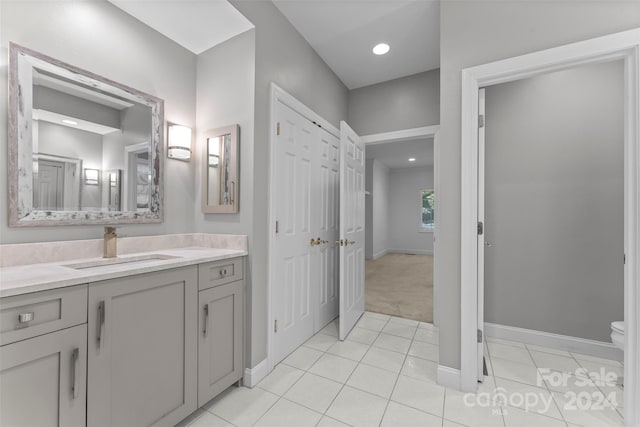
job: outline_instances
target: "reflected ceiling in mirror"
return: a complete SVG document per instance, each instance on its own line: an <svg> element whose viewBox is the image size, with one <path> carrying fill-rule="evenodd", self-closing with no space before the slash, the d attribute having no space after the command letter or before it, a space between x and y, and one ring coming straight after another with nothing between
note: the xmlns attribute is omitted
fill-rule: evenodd
<svg viewBox="0 0 640 427"><path fill-rule="evenodd" d="M157 98L15 44L11 42L9 72L9 217L11 226L31 226L93 224L146 223L162 221L162 181L163 101Z"/></svg>

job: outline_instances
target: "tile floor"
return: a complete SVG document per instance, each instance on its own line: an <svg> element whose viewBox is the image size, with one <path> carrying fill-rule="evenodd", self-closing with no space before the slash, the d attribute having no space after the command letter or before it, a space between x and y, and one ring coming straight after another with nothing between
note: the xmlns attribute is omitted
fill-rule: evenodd
<svg viewBox="0 0 640 427"><path fill-rule="evenodd" d="M192 427L242 427L369 426L508 427L582 426L587 427L622 426L622 390L614 384L596 385L581 374L568 376L561 382L559 372L574 372L581 367L593 371L622 373L622 365L614 361L488 337L486 345L488 374L476 397L445 388L435 383L438 358L438 330L430 324L368 312L360 320L347 339L341 343L337 338L337 325L334 321L286 358L253 389L231 387L192 418L188 425ZM546 380L538 380L536 368L550 368L550 374ZM507 400L488 404L499 393ZM584 410L574 409L598 405L603 409Z"/></svg>

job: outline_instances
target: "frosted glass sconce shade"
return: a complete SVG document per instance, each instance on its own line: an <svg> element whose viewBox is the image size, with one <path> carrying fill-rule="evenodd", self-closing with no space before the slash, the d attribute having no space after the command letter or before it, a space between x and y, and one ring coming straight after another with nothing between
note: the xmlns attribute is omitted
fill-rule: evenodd
<svg viewBox="0 0 640 427"><path fill-rule="evenodd" d="M168 157L174 159L186 161L189 161L191 156L191 129L185 126L177 125L169 125L168 134Z"/></svg>

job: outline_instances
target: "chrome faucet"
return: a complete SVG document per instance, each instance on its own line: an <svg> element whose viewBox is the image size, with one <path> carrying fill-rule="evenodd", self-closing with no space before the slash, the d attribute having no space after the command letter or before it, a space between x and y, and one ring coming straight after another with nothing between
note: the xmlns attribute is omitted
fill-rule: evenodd
<svg viewBox="0 0 640 427"><path fill-rule="evenodd" d="M104 227L104 245L103 258L113 258L117 256L117 236L115 227Z"/></svg>

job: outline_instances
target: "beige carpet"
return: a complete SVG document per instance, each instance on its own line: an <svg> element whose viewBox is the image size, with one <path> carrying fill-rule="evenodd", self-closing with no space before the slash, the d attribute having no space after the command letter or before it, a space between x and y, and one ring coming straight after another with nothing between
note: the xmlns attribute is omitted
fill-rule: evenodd
<svg viewBox="0 0 640 427"><path fill-rule="evenodd" d="M433 319L433 257L429 255L388 254L376 260L367 260L365 264L365 309L369 311L397 316L431 323Z"/></svg>

